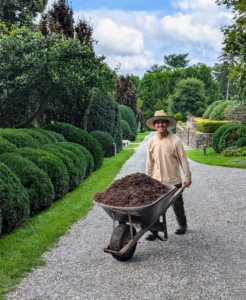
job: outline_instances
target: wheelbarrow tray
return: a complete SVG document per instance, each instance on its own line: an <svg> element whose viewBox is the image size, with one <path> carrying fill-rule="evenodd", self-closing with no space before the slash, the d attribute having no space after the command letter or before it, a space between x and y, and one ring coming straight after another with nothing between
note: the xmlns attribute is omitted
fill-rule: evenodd
<svg viewBox="0 0 246 300"><path fill-rule="evenodd" d="M101 206L110 217L115 221L125 223L130 222L141 225L146 225L150 224L159 219L161 213L170 206L170 200L172 196L177 189L174 185L163 184L169 189L169 191L152 203L147 205L136 207L122 207L110 206L93 201L98 205Z"/></svg>

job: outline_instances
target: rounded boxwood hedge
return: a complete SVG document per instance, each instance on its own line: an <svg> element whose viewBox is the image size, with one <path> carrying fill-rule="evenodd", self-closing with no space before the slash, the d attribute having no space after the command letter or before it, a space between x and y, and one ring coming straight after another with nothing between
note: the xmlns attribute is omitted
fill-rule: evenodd
<svg viewBox="0 0 246 300"><path fill-rule="evenodd" d="M98 131L92 131L90 134L101 144L104 151L104 157L109 157L113 156L114 152L113 150L113 146L114 140L111 135L106 132Z"/></svg>
<svg viewBox="0 0 246 300"><path fill-rule="evenodd" d="M242 147L246 147L246 136L244 137L243 137L239 139L238 140L235 144L236 147L241 148Z"/></svg>
<svg viewBox="0 0 246 300"><path fill-rule="evenodd" d="M222 103L226 101L224 100L219 100L217 101L216 101L209 105L205 111L202 117L204 119L209 119L210 114L212 111L217 105Z"/></svg>
<svg viewBox="0 0 246 300"><path fill-rule="evenodd" d="M7 140L3 138L0 137L0 154L7 153L18 153L19 151L19 149L13 144Z"/></svg>
<svg viewBox="0 0 246 300"><path fill-rule="evenodd" d="M75 155L80 156L81 156L81 152L86 158L87 166L85 176L86 179L93 171L94 169L94 161L93 157L89 151L86 148L79 144L70 142L64 142L66 143L61 143L62 147L66 149L71 150ZM83 156L82 157L83 159Z"/></svg>
<svg viewBox="0 0 246 300"><path fill-rule="evenodd" d="M219 146L220 139L222 135L227 128L229 128L235 124L225 124L220 127L213 133L212 138L212 146L215 152L218 153L219 153L218 144Z"/></svg>
<svg viewBox="0 0 246 300"><path fill-rule="evenodd" d="M0 162L0 170L1 168L0 177L0 207L2 218L2 234L10 233L11 232L22 225L29 217L29 200L28 193L22 185L19 179L5 164Z"/></svg>
<svg viewBox="0 0 246 300"><path fill-rule="evenodd" d="M60 199L68 192L69 186L69 176L66 167L60 158L51 153L44 150L36 149L26 147L20 149L20 153L23 157L27 158L33 162L41 169L47 173L53 185L55 194L54 200Z"/></svg>
<svg viewBox="0 0 246 300"><path fill-rule="evenodd" d="M222 101L224 102L220 103L214 107L209 116L209 119L212 120L225 120L224 112L227 106L233 103L233 101Z"/></svg>
<svg viewBox="0 0 246 300"><path fill-rule="evenodd" d="M37 147L37 143L34 138L33 138L29 135L26 133L19 131L21 130L15 129L0 129L0 137L1 137L7 140L18 148L27 147L35 148Z"/></svg>
<svg viewBox="0 0 246 300"><path fill-rule="evenodd" d="M241 138L246 136L246 126L241 124L235 124L232 126L227 128L223 133L220 138L220 139L218 146L218 150L220 154L224 149L225 149L229 147L234 146L237 141Z"/></svg>
<svg viewBox="0 0 246 300"><path fill-rule="evenodd" d="M54 189L50 179L46 173L29 160L20 156L21 155L10 153L6 153L1 155L0 156L0 161L6 165L15 173L20 180L21 183L28 193L30 205L30 216L37 214L47 208L52 204L54 197Z"/></svg>
<svg viewBox="0 0 246 300"><path fill-rule="evenodd" d="M37 131L36 131L32 129L17 129L21 132L23 132L29 135L36 140L36 144L38 147L49 143L53 143L52 142L51 138L44 134L44 133Z"/></svg>
<svg viewBox="0 0 246 300"><path fill-rule="evenodd" d="M73 152L63 148L62 146L59 146L59 143L53 143L42 147L42 149L57 156L62 160L66 167L69 175L69 191L71 191L78 187L80 183L85 176L85 168L81 168L80 160Z"/></svg>
<svg viewBox="0 0 246 300"><path fill-rule="evenodd" d="M32 128L32 130L39 132L46 135L53 143L59 142L58 141L56 137L56 134L54 132L47 130L46 130L42 128L38 127L36 128Z"/></svg>
<svg viewBox="0 0 246 300"><path fill-rule="evenodd" d="M99 143L87 132L70 124L57 122L58 123L51 124L44 127L47 130L54 131L62 134L68 142L71 142L79 144L85 147L92 155L94 159L94 170L96 170L102 165L103 161L103 155L104 157L103 149L100 143Z"/></svg>
<svg viewBox="0 0 246 300"><path fill-rule="evenodd" d="M121 125L122 139L125 140L131 140L132 134L132 133L131 129L129 125L126 121L122 120L121 121Z"/></svg>
<svg viewBox="0 0 246 300"><path fill-rule="evenodd" d="M119 105L120 118L128 123L132 132L130 141L134 141L136 139L137 135L137 125L136 118L133 111L129 106L123 105Z"/></svg>

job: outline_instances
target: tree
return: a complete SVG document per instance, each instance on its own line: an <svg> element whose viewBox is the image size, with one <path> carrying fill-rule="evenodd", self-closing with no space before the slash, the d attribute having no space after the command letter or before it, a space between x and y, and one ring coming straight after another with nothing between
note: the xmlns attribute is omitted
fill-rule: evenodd
<svg viewBox="0 0 246 300"><path fill-rule="evenodd" d="M207 106L207 99L204 88L204 83L200 80L193 78L189 78L180 81L177 85L175 93L169 97L169 101L168 112L172 115L176 114L177 112L181 113L184 118L188 116L189 114L197 116L202 116Z"/></svg>
<svg viewBox="0 0 246 300"><path fill-rule="evenodd" d="M0 35L0 127L26 127L35 119L43 125L53 121L71 121L69 123L81 128L86 128L87 118L93 95L93 89L97 87L107 91L112 89L115 74L110 69L105 67L104 58L98 57L87 46L83 45L76 39L64 39L64 36L57 34L50 34L46 37L42 36L40 32L34 32L25 27L19 28L15 28L10 32Z"/></svg>
<svg viewBox="0 0 246 300"><path fill-rule="evenodd" d="M97 43L97 42L93 37L93 28L91 24L83 17L79 18L75 26L75 37L83 44L89 46L93 51L93 43Z"/></svg>
<svg viewBox="0 0 246 300"><path fill-rule="evenodd" d="M20 27L21 26L25 23L31 23L32 20L36 17L38 13L42 12L47 4L48 0L1 0L0 3L0 18L7 26L9 28L14 24Z"/></svg>
<svg viewBox="0 0 246 300"><path fill-rule="evenodd" d="M123 105L128 106L131 108L135 115L136 117L137 111L137 94L136 89L131 80L129 75L126 75L126 77L122 75L123 76L120 76L116 82L115 94L114 97L117 103Z"/></svg>
<svg viewBox="0 0 246 300"><path fill-rule="evenodd" d="M188 64L190 60L186 60L186 57L190 54L188 53L186 54L178 54L180 55L173 54L166 56L164 56L164 63L171 69L181 68L185 68Z"/></svg>
<svg viewBox="0 0 246 300"><path fill-rule="evenodd" d="M246 21L246 17L245 13L246 9L246 2L243 0L216 0L217 5L226 5L226 9L227 8L232 10L234 14L233 20L233 24L222 27L221 30L224 35L223 47L222 49L225 55L235 60L235 65L229 67L230 73L229 77L234 79L240 91L238 91L240 99L244 99L246 92L246 46L245 42L246 36L245 27Z"/></svg>

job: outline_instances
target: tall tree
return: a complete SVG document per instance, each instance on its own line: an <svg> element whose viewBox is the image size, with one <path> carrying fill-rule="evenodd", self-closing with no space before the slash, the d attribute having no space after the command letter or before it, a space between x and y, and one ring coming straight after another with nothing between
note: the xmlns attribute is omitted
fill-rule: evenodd
<svg viewBox="0 0 246 300"><path fill-rule="evenodd" d="M224 35L223 47L222 49L225 54L229 57L235 59L235 65L229 67L230 71L229 77L234 79L239 89L239 96L241 100L245 101L246 91L246 84L245 86L246 79L246 42L245 44L246 37L246 33L245 29L246 23L246 17L245 13L246 9L246 4L245 0L216 0L217 5L226 5L226 8L232 9L234 16L232 25L228 25L221 28Z"/></svg>
<svg viewBox="0 0 246 300"><path fill-rule="evenodd" d="M122 105L129 106L132 110L134 113L136 117L137 113L137 94L136 89L131 80L129 75L123 76L124 75L120 76L116 82L115 94L114 97L117 103Z"/></svg>
<svg viewBox="0 0 246 300"><path fill-rule="evenodd" d="M37 16L37 14L43 11L44 11L45 7L47 4L48 0L1 0L0 3L0 18L7 26L9 28L14 24L20 27L21 26L25 23L31 23L33 19Z"/></svg>
<svg viewBox="0 0 246 300"><path fill-rule="evenodd" d="M188 64L190 60L188 60L186 59L189 54L189 53L185 54L181 54L175 55L177 54L173 54L166 56L164 56L164 63L171 69L181 68L181 69L186 67Z"/></svg>

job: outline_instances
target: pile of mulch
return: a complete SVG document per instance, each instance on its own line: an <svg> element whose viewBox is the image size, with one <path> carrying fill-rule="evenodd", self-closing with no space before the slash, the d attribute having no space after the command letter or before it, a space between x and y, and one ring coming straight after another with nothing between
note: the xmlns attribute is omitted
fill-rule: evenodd
<svg viewBox="0 0 246 300"><path fill-rule="evenodd" d="M135 207L144 206L152 203L170 191L170 190L157 180L152 178L148 176L143 173L136 172L113 182L110 187L105 190L101 193L94 194L94 201L98 203L104 204L109 206L126 207Z"/></svg>

